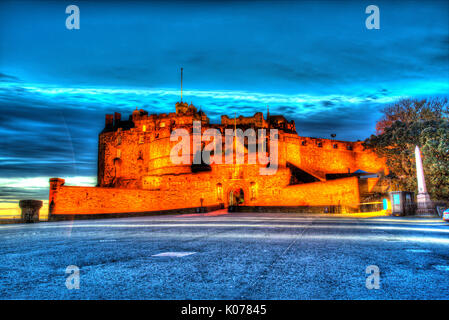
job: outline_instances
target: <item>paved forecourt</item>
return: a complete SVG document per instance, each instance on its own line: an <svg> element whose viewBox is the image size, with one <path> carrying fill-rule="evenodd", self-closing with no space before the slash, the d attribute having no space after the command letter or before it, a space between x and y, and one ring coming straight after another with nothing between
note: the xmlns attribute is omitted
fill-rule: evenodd
<svg viewBox="0 0 449 320"><path fill-rule="evenodd" d="M0 225L0 265L2 272L0 279L0 299L214 299L449 299L449 224L437 219L426 219L382 216L370 217L331 215L264 213L230 213L218 211L206 214L172 215L119 219L86 220L30 224ZM80 272L79 289L66 289L67 266L77 266ZM379 289L367 289L366 278L374 275L365 272L379 269Z"/></svg>

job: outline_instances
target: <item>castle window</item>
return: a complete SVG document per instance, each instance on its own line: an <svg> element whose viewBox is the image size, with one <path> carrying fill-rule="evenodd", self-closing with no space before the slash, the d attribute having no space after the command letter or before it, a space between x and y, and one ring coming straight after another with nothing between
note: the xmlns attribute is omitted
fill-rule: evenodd
<svg viewBox="0 0 449 320"><path fill-rule="evenodd" d="M257 186L255 182L251 182L250 185L251 196L251 200L256 200L257 192Z"/></svg>
<svg viewBox="0 0 449 320"><path fill-rule="evenodd" d="M219 183L215 186L217 186L217 200L222 200L223 194L223 190L222 185L223 184Z"/></svg>
<svg viewBox="0 0 449 320"><path fill-rule="evenodd" d="M113 162L114 164L114 178L117 179L121 177L121 164L122 162L120 158L118 157L116 158L115 158Z"/></svg>
<svg viewBox="0 0 449 320"><path fill-rule="evenodd" d="M353 150L352 146L351 145L347 145L346 149L349 150Z"/></svg>
<svg viewBox="0 0 449 320"><path fill-rule="evenodd" d="M144 132L146 132L146 125L143 125L142 130Z"/></svg>
<svg viewBox="0 0 449 320"><path fill-rule="evenodd" d="M307 144L305 140L304 139L301 143L302 146L306 146Z"/></svg>
<svg viewBox="0 0 449 320"><path fill-rule="evenodd" d="M323 146L322 143L323 142L317 142L317 146L321 148Z"/></svg>
<svg viewBox="0 0 449 320"><path fill-rule="evenodd" d="M145 136L141 135L139 137L139 144L143 144L144 142L144 137Z"/></svg>
<svg viewBox="0 0 449 320"><path fill-rule="evenodd" d="M338 144L334 144L333 147L334 149L338 149Z"/></svg>

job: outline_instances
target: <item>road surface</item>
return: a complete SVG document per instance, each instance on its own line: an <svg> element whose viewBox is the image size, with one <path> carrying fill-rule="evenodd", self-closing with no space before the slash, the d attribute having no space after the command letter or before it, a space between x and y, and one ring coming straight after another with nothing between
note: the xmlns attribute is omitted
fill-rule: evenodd
<svg viewBox="0 0 449 320"><path fill-rule="evenodd" d="M231 213L219 212L194 215L170 215L134 218L53 222L33 224L0 225L0 299L449 299L449 224L436 219L388 217L366 218L348 218L331 215L316 215L268 213ZM79 289L68 290L65 283L70 275L69 287L76 284L71 273L66 274L66 268L72 265L79 268ZM379 270L379 289L368 289L366 283L374 285L373 275L365 273L368 266L376 266Z"/></svg>

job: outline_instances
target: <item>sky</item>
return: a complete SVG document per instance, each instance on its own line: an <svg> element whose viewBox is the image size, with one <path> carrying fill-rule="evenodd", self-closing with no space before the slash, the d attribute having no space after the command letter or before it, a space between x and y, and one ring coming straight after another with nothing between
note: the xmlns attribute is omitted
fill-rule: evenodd
<svg viewBox="0 0 449 320"><path fill-rule="evenodd" d="M270 108L270 114L281 114L295 121L298 135L328 138L334 132L340 140L364 140L375 132L375 125L384 106L405 97L422 97L448 95L449 89L449 1L326 1L162 1L158 2L92 1L0 1L0 211L24 198L48 199L48 178L63 177L70 185L96 185L97 137L104 125L104 114L118 111L126 118L136 107L155 113L173 112L175 103L179 100L180 68L184 68L184 101L191 102L206 112L212 122L218 123L221 114L248 116ZM380 29L367 30L365 8L372 3L380 8ZM67 29L65 8L73 3L80 8L80 29Z"/></svg>

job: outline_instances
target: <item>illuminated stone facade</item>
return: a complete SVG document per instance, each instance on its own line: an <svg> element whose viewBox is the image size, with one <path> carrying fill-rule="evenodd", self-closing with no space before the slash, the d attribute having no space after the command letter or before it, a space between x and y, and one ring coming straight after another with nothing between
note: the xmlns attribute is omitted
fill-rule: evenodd
<svg viewBox="0 0 449 320"><path fill-rule="evenodd" d="M176 113L150 115L144 110L135 110L127 120L122 120L120 114L106 115L105 128L99 135L98 154L98 187L73 187L64 185L64 180L56 178L50 180L50 214L54 216L61 215L127 213L139 213L191 208L202 210L235 205L260 207L265 206L344 206L356 208L362 195L371 192L378 182L378 177L364 178L359 176L361 172L382 175L385 169L385 162L373 153L364 149L361 142L349 142L298 136L294 121L288 121L282 116L265 116L260 111L252 117L235 117L221 116L221 124L211 124L205 113L186 103L176 103ZM173 130L183 128L192 134L194 121L200 121L202 132L210 128L218 129L224 136L225 129L257 129L278 130L278 168L274 175L260 175L260 170L261 163L228 164L184 164L174 165L170 157L170 151L178 142L169 140ZM246 160L248 157L248 148L244 148ZM193 147L189 158L194 159ZM202 148L210 142L202 142Z"/></svg>

